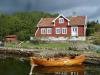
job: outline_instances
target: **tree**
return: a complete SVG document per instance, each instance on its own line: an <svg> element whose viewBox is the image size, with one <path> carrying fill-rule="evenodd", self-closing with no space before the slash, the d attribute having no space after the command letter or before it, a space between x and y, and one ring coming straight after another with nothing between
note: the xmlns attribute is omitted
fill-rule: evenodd
<svg viewBox="0 0 100 75"><path fill-rule="evenodd" d="M87 36L89 36L95 32L95 28L94 28L97 23L98 22L92 21L87 23L87 28L86 32Z"/></svg>
<svg viewBox="0 0 100 75"><path fill-rule="evenodd" d="M51 14L42 12L38 12L34 11L36 12L23 12L11 14L1 14L0 17L0 39L2 39L7 35L14 35L12 34L17 35L18 35L18 39L21 40L29 40L29 36L32 35L34 36L36 30L36 26L39 21L41 18L42 17L55 17L59 14L53 14L55 15Z"/></svg>

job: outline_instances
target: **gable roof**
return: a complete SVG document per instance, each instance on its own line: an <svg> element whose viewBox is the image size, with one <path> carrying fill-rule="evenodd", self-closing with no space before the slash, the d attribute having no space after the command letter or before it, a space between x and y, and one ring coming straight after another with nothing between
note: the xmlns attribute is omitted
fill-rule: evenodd
<svg viewBox="0 0 100 75"><path fill-rule="evenodd" d="M84 16L74 16L66 19L70 20L69 21L69 25L85 25L86 24L85 20L86 22L86 17ZM55 22L53 21L57 19L55 18L41 18L41 19L37 25L37 27L49 27L47 26L51 27L54 26L53 22Z"/></svg>
<svg viewBox="0 0 100 75"><path fill-rule="evenodd" d="M39 27L44 27L48 26L52 27L54 25L52 21L56 18L41 18L41 19L37 25Z"/></svg>
<svg viewBox="0 0 100 75"><path fill-rule="evenodd" d="M55 18L52 22L56 22L54 21L56 20L60 17L62 17L67 20L70 21L69 19L64 16L65 15L60 14L59 16Z"/></svg>
<svg viewBox="0 0 100 75"><path fill-rule="evenodd" d="M84 16L73 16L75 17L70 17L69 25L85 25L85 23L86 19L85 21L86 17Z"/></svg>

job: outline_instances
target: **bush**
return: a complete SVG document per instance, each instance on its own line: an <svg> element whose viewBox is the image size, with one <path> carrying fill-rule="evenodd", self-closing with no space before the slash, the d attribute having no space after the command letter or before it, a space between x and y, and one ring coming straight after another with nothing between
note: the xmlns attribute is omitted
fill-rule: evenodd
<svg viewBox="0 0 100 75"><path fill-rule="evenodd" d="M87 37L88 36L94 33L95 32L95 28L87 28L86 33Z"/></svg>
<svg viewBox="0 0 100 75"><path fill-rule="evenodd" d="M97 45L100 45L100 39L95 39L93 43Z"/></svg>
<svg viewBox="0 0 100 75"><path fill-rule="evenodd" d="M40 40L36 38L33 38L33 40L29 41L34 44L39 44L40 42Z"/></svg>
<svg viewBox="0 0 100 75"><path fill-rule="evenodd" d="M25 30L18 32L17 35L18 36L18 40L23 41L29 40L30 38L30 33L29 35L28 31L23 31Z"/></svg>
<svg viewBox="0 0 100 75"><path fill-rule="evenodd" d="M96 32L94 35L93 43L97 45L100 45L100 32Z"/></svg>
<svg viewBox="0 0 100 75"><path fill-rule="evenodd" d="M98 24L97 23L94 27L96 32L100 32L100 25Z"/></svg>

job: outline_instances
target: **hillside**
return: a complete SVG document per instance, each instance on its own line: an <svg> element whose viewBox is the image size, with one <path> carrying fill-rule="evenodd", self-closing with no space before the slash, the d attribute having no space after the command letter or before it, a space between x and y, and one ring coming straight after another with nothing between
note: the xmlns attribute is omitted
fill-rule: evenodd
<svg viewBox="0 0 100 75"><path fill-rule="evenodd" d="M8 14L1 14L0 17L0 39L3 39L5 37L3 36L9 35L13 35L13 34L17 35L19 40L28 40L29 38L29 36L34 36L34 34L36 30L36 26L39 20L43 17L53 17L57 16L57 14L53 14L40 12L18 12L20 13Z"/></svg>

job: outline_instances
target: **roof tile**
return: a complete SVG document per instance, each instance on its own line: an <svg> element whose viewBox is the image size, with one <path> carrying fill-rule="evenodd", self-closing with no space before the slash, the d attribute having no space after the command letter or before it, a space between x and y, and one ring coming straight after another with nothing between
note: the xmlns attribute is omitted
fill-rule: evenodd
<svg viewBox="0 0 100 75"><path fill-rule="evenodd" d="M85 25L85 18L87 17L83 16L74 16L69 18L70 22L69 20L69 25ZM53 26L53 22L52 21L56 18L42 18L39 22L37 26L40 27L49 27L47 26L52 27Z"/></svg>
<svg viewBox="0 0 100 75"><path fill-rule="evenodd" d="M76 17L71 17L69 23L71 25L85 25L85 16L74 16Z"/></svg>
<svg viewBox="0 0 100 75"><path fill-rule="evenodd" d="M52 21L56 18L42 18L38 24L39 27L45 27L43 26L47 27L45 26L51 26L49 27L53 26L53 25Z"/></svg>

